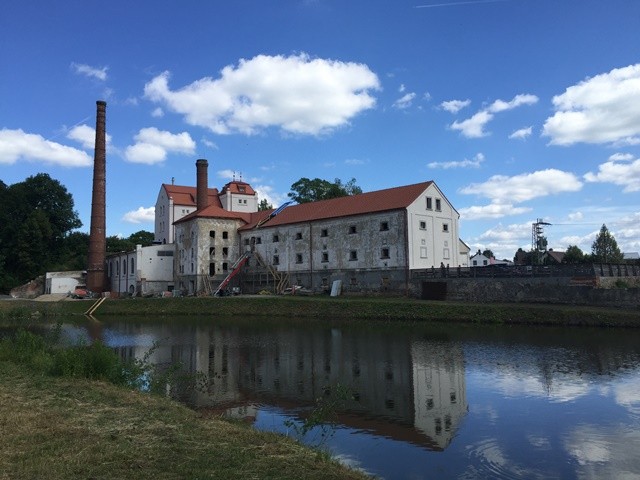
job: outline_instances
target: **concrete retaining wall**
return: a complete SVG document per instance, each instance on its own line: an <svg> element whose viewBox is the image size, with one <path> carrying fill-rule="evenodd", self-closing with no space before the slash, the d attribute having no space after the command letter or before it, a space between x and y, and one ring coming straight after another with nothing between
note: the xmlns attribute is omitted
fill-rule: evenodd
<svg viewBox="0 0 640 480"><path fill-rule="evenodd" d="M444 279L424 280L418 285L414 284L412 290L414 294L419 290L421 298L428 298L437 299L438 295L443 300L477 302L481 303L500 302L542 303L623 307L635 307L640 306L640 288L595 288L591 286L579 285L573 285L571 277L559 277L557 278L541 278L519 279L508 278Z"/></svg>

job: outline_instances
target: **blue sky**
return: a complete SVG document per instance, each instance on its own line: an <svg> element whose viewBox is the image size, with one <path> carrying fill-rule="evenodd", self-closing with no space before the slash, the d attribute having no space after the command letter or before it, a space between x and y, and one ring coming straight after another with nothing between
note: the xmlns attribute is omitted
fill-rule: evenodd
<svg viewBox="0 0 640 480"><path fill-rule="evenodd" d="M0 180L10 185L42 171L59 180L72 194L85 231L89 229L96 100L107 100L107 233L127 236L141 229L153 231L153 209L161 183L195 185L195 159L209 159L209 186L219 188L235 176L249 182L275 205L284 202L291 185L301 177L350 180L354 176L364 192L434 179L461 215L461 237L473 250L491 248L499 258L512 258L518 247L531 248L531 224L538 218L553 224L544 228L550 247L560 251L576 244L588 253L598 228L605 222L624 252L640 251L640 3L636 0L396 0L209 1L5 2L0 17Z"/></svg>

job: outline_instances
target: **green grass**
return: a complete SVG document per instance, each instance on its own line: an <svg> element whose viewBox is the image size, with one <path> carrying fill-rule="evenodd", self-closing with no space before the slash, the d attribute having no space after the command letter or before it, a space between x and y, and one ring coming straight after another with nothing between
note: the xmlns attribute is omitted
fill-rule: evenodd
<svg viewBox="0 0 640 480"><path fill-rule="evenodd" d="M151 385L166 386L168 380L157 381L149 372L143 362L124 363L111 349L97 342L90 345L58 346L55 335L44 337L20 329L15 335L0 340L0 478L42 478L55 479L78 478L138 478L142 479L183 478L283 478L365 478L332 461L322 452L309 449L286 437L257 431L248 426L217 419L205 419L185 407L166 398L140 392L140 378L150 378Z"/></svg>
<svg viewBox="0 0 640 480"><path fill-rule="evenodd" d="M400 321L465 322L499 324L532 324L570 326L603 326L640 327L640 310L545 304L487 304L428 301L403 298L363 297L296 297L256 296L252 297L236 297L141 298L105 301L95 314L99 318L103 316L127 316L148 317L169 316L177 319L193 315L267 320L271 318L312 319L342 319L352 321L382 320L395 322ZM0 302L0 317L8 318L15 317L11 310L19 312L22 320L26 322L34 318L81 314L89 308L90 302L83 301L50 303L21 301L23 302Z"/></svg>
<svg viewBox="0 0 640 480"><path fill-rule="evenodd" d="M213 418L204 419L195 412L165 398L115 386L110 383L78 378L44 376L24 366L0 360L0 478L45 478L53 480L75 478L116 479L197 479L356 479L365 477L330 460L322 453L311 450L288 438L255 430L249 426Z"/></svg>

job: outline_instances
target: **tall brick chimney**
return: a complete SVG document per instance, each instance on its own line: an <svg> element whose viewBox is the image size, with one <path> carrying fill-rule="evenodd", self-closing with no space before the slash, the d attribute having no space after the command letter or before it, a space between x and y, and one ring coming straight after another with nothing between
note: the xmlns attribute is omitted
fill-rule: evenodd
<svg viewBox="0 0 640 480"><path fill-rule="evenodd" d="M205 159L199 159L196 161L197 173L197 181L196 204L197 210L203 209L208 206L208 161Z"/></svg>
<svg viewBox="0 0 640 480"><path fill-rule="evenodd" d="M91 218L87 273L87 289L97 293L102 293L106 284L105 266L106 254L106 101L97 101L96 131L94 161Z"/></svg>

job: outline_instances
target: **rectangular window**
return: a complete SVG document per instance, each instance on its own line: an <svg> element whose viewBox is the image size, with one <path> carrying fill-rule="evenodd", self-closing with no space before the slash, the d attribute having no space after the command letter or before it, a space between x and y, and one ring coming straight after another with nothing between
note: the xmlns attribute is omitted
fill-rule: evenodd
<svg viewBox="0 0 640 480"><path fill-rule="evenodd" d="M380 231L387 231L389 230L389 226L388 222L381 222L380 225Z"/></svg>
<svg viewBox="0 0 640 480"><path fill-rule="evenodd" d="M381 251L381 258L384 259L388 259L389 257L389 248L382 248Z"/></svg>
<svg viewBox="0 0 640 480"><path fill-rule="evenodd" d="M249 238L245 238L244 240L244 244L245 246L249 246L250 244L250 240Z"/></svg>
<svg viewBox="0 0 640 480"><path fill-rule="evenodd" d="M210 247L209 251L209 255L211 256L215 256L215 247Z"/></svg>
<svg viewBox="0 0 640 480"><path fill-rule="evenodd" d="M227 262L223 262L222 266L222 270L226 272L227 270L228 272L228 264Z"/></svg>
<svg viewBox="0 0 640 480"><path fill-rule="evenodd" d="M435 202L435 207L436 211L441 211L441 199L436 199Z"/></svg>
<svg viewBox="0 0 640 480"><path fill-rule="evenodd" d="M297 264L301 264L303 261L303 259L302 254L296 254L296 262Z"/></svg>
<svg viewBox="0 0 640 480"><path fill-rule="evenodd" d="M274 255L273 258L273 265L279 265L279 257L278 255Z"/></svg>
<svg viewBox="0 0 640 480"><path fill-rule="evenodd" d="M326 229L322 229L321 232L321 237L327 237L328 235L328 230Z"/></svg>
<svg viewBox="0 0 640 480"><path fill-rule="evenodd" d="M444 248L443 251L443 258L445 259L449 259L450 257L450 252L448 248Z"/></svg>
<svg viewBox="0 0 640 480"><path fill-rule="evenodd" d="M239 199L238 202L238 204L242 204L242 199Z"/></svg>
<svg viewBox="0 0 640 480"><path fill-rule="evenodd" d="M261 244L261 237L256 237L255 242L257 244Z"/></svg>
<svg viewBox="0 0 640 480"><path fill-rule="evenodd" d="M329 257L327 252L323 252L322 255L322 262L325 263L329 261Z"/></svg>
<svg viewBox="0 0 640 480"><path fill-rule="evenodd" d="M423 258L427 258L427 248L425 247L420 247L420 257Z"/></svg>
<svg viewBox="0 0 640 480"><path fill-rule="evenodd" d="M357 233L357 229L356 225L351 225L349 228L349 234L353 234Z"/></svg>
<svg viewBox="0 0 640 480"><path fill-rule="evenodd" d="M432 210L432 198L430 197L426 197L426 209L428 210Z"/></svg>
<svg viewBox="0 0 640 480"><path fill-rule="evenodd" d="M210 230L209 234L211 238L215 238L215 232L214 230Z"/></svg>
<svg viewBox="0 0 640 480"><path fill-rule="evenodd" d="M228 256L228 249L229 251L228 247L223 247L222 252L223 256Z"/></svg>
<svg viewBox="0 0 640 480"><path fill-rule="evenodd" d="M426 223L425 221L421 221L420 220L419 225L420 230L426 230Z"/></svg>
<svg viewBox="0 0 640 480"><path fill-rule="evenodd" d="M442 225L443 232L447 232L449 231L448 224L446 224L446 223Z"/></svg>
<svg viewBox="0 0 640 480"><path fill-rule="evenodd" d="M302 238L302 234L301 232L297 232L295 236L296 241L297 240L301 240Z"/></svg>
<svg viewBox="0 0 640 480"><path fill-rule="evenodd" d="M274 234L272 238L272 242L274 243L278 243L279 241L279 235L275 234Z"/></svg>
<svg viewBox="0 0 640 480"><path fill-rule="evenodd" d="M349 259L350 261L354 261L358 260L357 250L351 250L349 255Z"/></svg>
<svg viewBox="0 0 640 480"><path fill-rule="evenodd" d="M473 260L473 266L477 266L477 260Z"/></svg>
<svg viewBox="0 0 640 480"><path fill-rule="evenodd" d="M223 231L222 234L222 238L224 239L228 239L228 233L227 231Z"/></svg>

